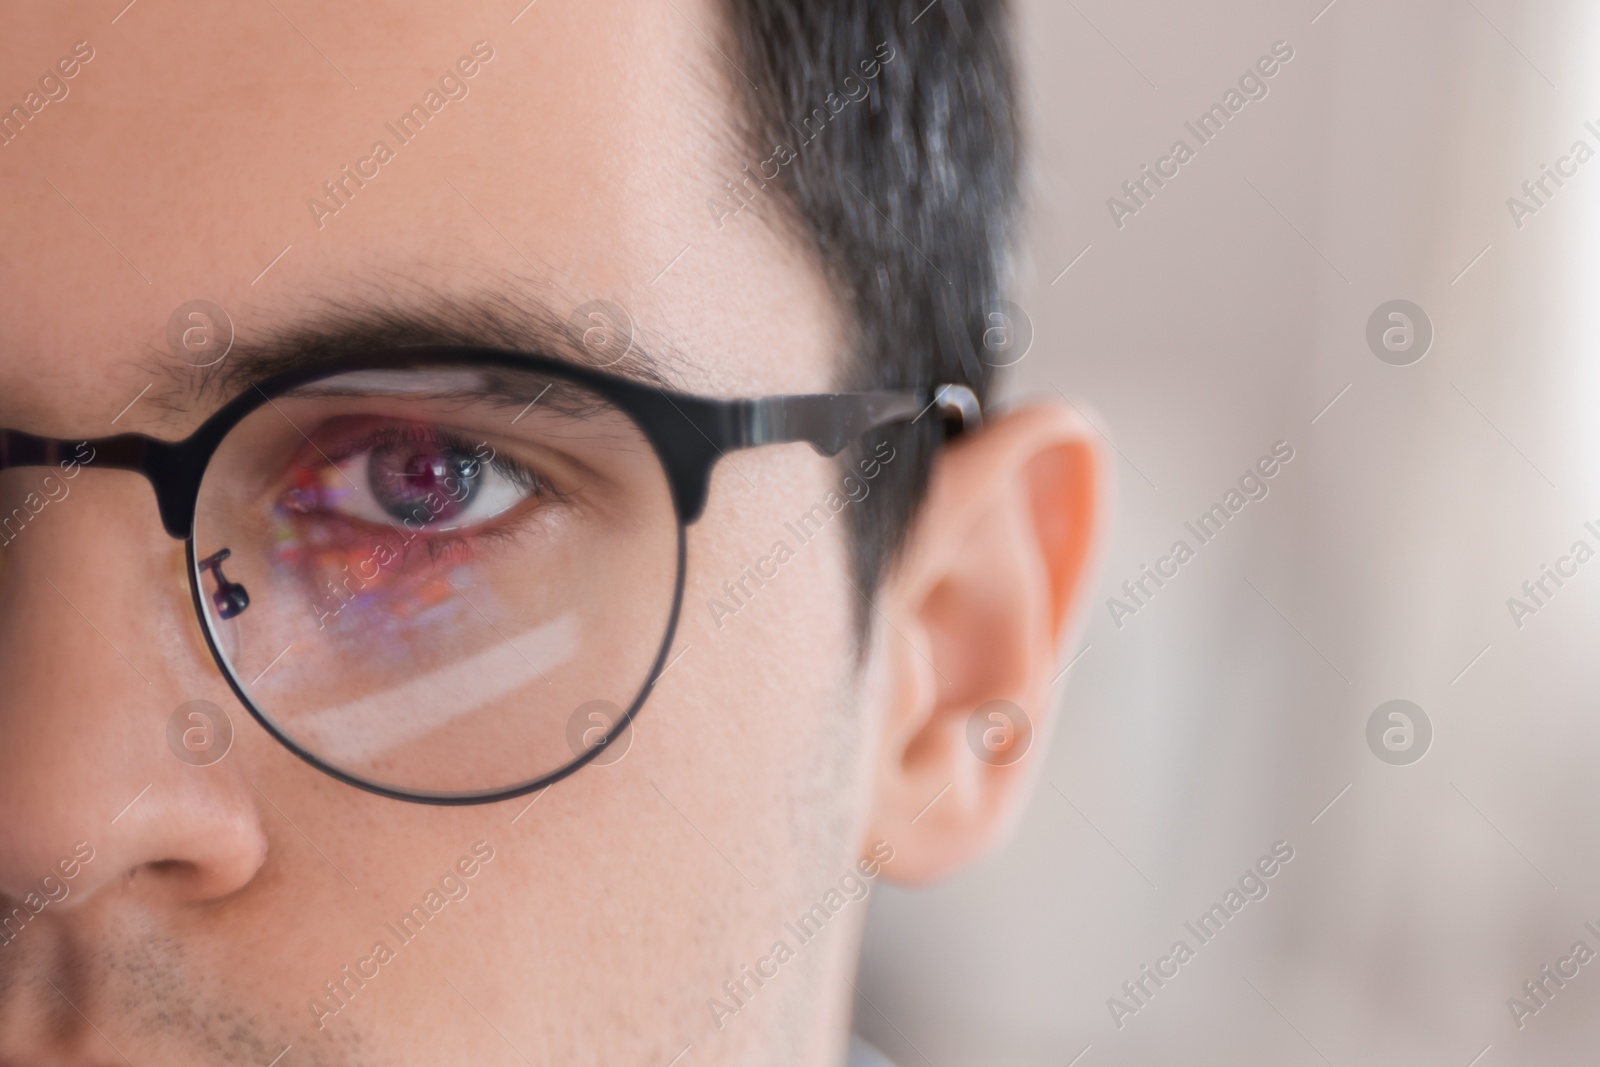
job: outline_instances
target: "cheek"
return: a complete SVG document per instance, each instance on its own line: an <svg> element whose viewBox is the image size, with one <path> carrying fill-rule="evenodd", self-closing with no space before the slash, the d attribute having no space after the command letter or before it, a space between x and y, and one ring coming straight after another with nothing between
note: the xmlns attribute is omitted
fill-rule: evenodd
<svg viewBox="0 0 1600 1067"><path fill-rule="evenodd" d="M617 762L585 769L556 787L520 820L501 855L476 881L470 907L476 928L461 941L477 945L488 939L541 946L539 952L498 961L497 982L550 1018L584 1018L593 1013L594 989L629 1005L634 1027L662 1033L706 1012L706 998L721 995L721 983L784 938L793 903L817 896L855 862L845 813L866 794L850 781L854 771L848 695L837 681L847 660L840 655L822 663L819 648L843 649L846 631L839 602L814 592L825 571L806 571L802 554L740 615L713 638L699 623L683 622L672 655L690 649L660 681L639 715L628 752ZM761 993L769 1007L810 995L805 981L792 971ZM693 578L685 611L710 580ZM820 965L831 948L804 950ZM823 639L810 641L807 625Z"/></svg>
<svg viewBox="0 0 1600 1067"><path fill-rule="evenodd" d="M707 1011L705 1002L740 965L751 964L782 936L793 902L816 897L854 863L855 830L864 804L852 648L856 596L845 579L847 518L842 512L806 544L784 528L838 483L834 467L795 448L732 456L756 489L725 463L719 466L705 517L689 530L690 573L677 637L668 658L678 656L640 712L627 754L612 764L589 767L555 787L518 823L515 833L537 847L507 846L502 870L487 869L474 886L473 908L482 909L484 931L507 941L542 945L542 952L507 964L506 986L553 1017L588 1011L578 991L605 983L611 999L644 1006L640 1027ZM704 604L783 538L796 553L720 630L708 624ZM773 999L811 995L804 981L783 981L762 994Z"/></svg>
<svg viewBox="0 0 1600 1067"><path fill-rule="evenodd" d="M706 522L704 550L690 584L710 595L754 558L771 553L775 541L785 541L795 552L720 630L704 614L684 627L682 639L696 646L680 665L689 668L669 712L686 761L697 751L708 772L686 777L683 782L726 820L727 833L762 859L769 881L795 885L801 897L835 881L854 859L846 839L866 808L866 764L855 653L858 595L850 567L850 505L830 518L818 534L810 534L798 520L840 485L837 467L802 448L766 450L746 472L757 487L786 486L782 494L752 492L736 474L715 487ZM829 827L841 840L830 840L818 827Z"/></svg>
<svg viewBox="0 0 1600 1067"><path fill-rule="evenodd" d="M857 593L851 588L849 528L851 505L838 514L821 509L828 517L820 530L799 520L839 487L838 468L801 447L751 451L734 458L756 489L725 464L717 472L705 518L691 530L691 570L678 643L695 646L678 665L685 670L678 687L658 694L664 705L681 696L661 718L674 717L676 735L715 767L713 777L695 779L697 790L760 798L774 806L785 803L784 793L832 772L844 761L849 732L835 721L850 702L840 694L852 672ZM744 568L767 556L774 557L760 586L745 578ZM705 602L715 596L735 610L717 626ZM781 543L793 554L780 563L773 547ZM733 584L742 604L729 599L723 584Z"/></svg>

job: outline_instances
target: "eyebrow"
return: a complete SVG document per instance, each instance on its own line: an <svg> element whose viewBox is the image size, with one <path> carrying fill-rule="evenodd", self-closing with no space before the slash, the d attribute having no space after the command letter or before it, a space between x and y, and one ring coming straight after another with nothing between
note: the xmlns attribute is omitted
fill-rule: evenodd
<svg viewBox="0 0 1600 1067"><path fill-rule="evenodd" d="M381 302L355 299L323 300L313 311L252 336L237 338L225 357L214 366L195 370L163 359L171 383L151 400L155 406L172 413L193 413L196 409L216 406L273 377L350 355L397 348L431 345L469 346L536 353L669 389L681 389L685 370L695 362L671 345L649 351L641 344L639 327L629 319L616 331L612 315L585 303L563 317L543 297L485 289L462 295L396 292ZM585 343L585 332L599 328L609 330L600 343ZM627 312L614 303L610 306L627 319ZM588 310L601 317L587 319Z"/></svg>

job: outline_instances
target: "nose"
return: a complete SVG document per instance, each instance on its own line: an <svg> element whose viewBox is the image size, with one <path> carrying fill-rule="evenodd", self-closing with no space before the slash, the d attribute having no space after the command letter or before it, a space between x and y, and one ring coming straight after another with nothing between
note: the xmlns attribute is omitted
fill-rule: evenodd
<svg viewBox="0 0 1600 1067"><path fill-rule="evenodd" d="M266 858L267 841L255 797L235 758L200 767L168 741L168 719L189 699L209 694L238 723L239 717L198 637L187 590L181 544L164 534L143 479L121 472L82 471L66 494L17 527L0 557L0 896L22 902L49 875L81 903L132 873L151 891L183 904L226 896L249 883ZM6 513L28 485L48 472L21 468L0 474L0 505Z"/></svg>

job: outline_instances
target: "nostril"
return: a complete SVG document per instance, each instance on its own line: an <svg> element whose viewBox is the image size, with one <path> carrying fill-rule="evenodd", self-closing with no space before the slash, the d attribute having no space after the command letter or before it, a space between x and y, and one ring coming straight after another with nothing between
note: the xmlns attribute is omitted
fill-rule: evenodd
<svg viewBox="0 0 1600 1067"><path fill-rule="evenodd" d="M142 873L148 879L153 879L155 884L181 887L186 891L194 889L202 874L194 863L177 859L163 859L149 862L129 869L126 877L130 886L138 882Z"/></svg>

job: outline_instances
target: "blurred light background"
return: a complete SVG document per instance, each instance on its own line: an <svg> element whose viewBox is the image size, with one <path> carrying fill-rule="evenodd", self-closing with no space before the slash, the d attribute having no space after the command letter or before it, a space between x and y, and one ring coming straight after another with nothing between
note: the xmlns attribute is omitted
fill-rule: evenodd
<svg viewBox="0 0 1600 1067"><path fill-rule="evenodd" d="M856 1026L904 1067L1092 1067L1160 1063L1500 1065L1592 1062L1600 1012L1600 961L1585 966L1519 1027L1506 1003L1581 940L1600 952L1600 859L1591 845L1600 798L1596 636L1600 629L1600 559L1586 563L1518 624L1506 603L1581 540L1600 550L1600 406L1594 323L1600 159L1589 160L1519 221L1506 203L1581 140L1600 152L1600 5L1570 0L1333 1L1024 0L1021 6L1034 173L1017 298L1036 331L1009 394L1070 396L1115 442L1116 512L1097 589L1053 693L1059 719L1029 813L1007 849L959 881L932 891L875 893L859 984ZM1278 840L1291 843L1295 858L1120 1029L1106 1002L1162 955L1239 877ZM1119 629L1106 601L1162 555L1279 440L1295 450L1269 486ZM1119 228L1106 203L1163 154L1279 40L1294 49L1267 87ZM1394 298L1416 302L1435 332L1424 359L1402 367L1379 360L1367 342L1368 317ZM1414 701L1433 726L1426 757L1404 766L1381 761L1367 742L1368 717L1390 699Z"/></svg>

